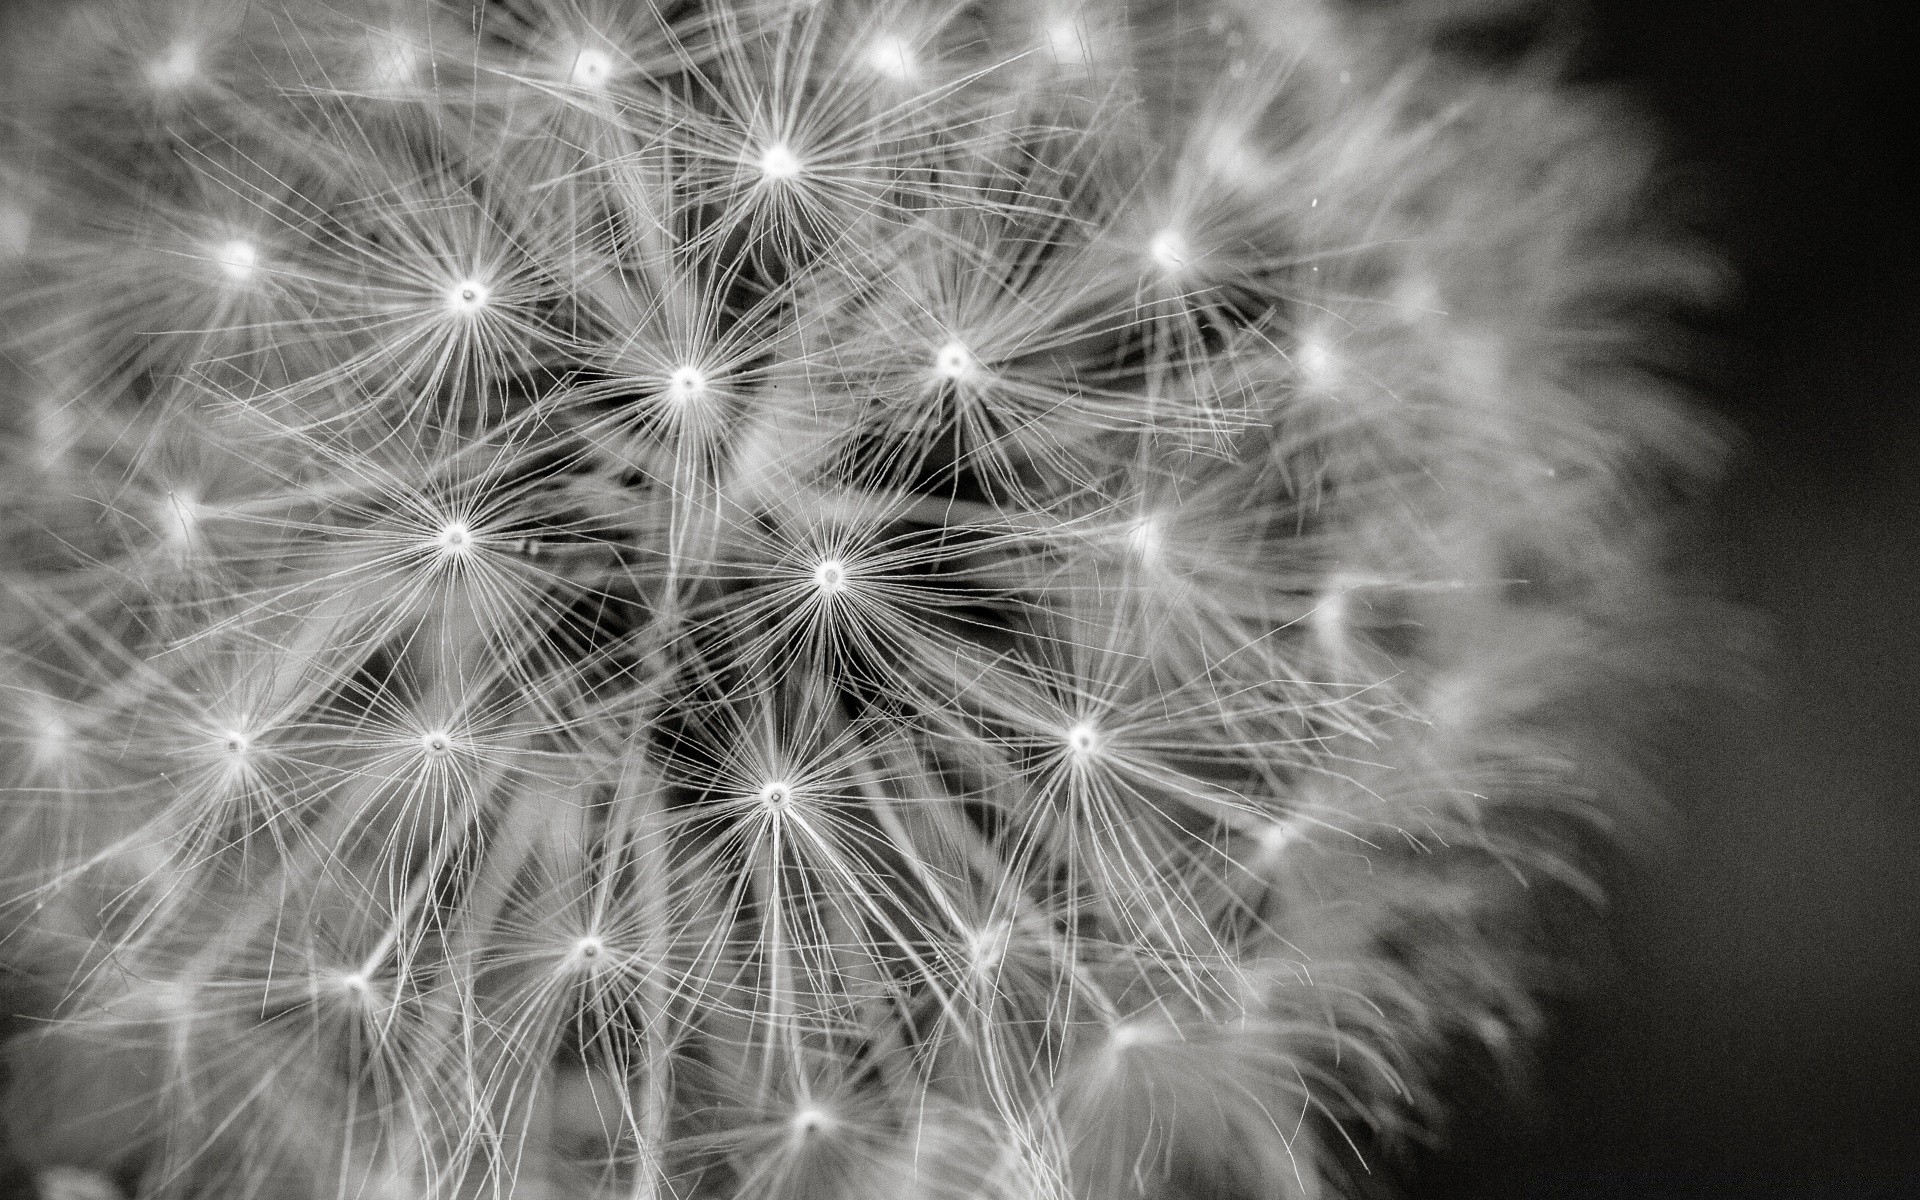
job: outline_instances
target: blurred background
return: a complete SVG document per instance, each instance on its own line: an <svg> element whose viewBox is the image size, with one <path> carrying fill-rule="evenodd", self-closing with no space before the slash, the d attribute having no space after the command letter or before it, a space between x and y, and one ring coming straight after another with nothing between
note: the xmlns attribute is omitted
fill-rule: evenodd
<svg viewBox="0 0 1920 1200"><path fill-rule="evenodd" d="M1680 835L1669 857L1620 877L1608 926L1612 971L1566 1010L1539 1072L1543 1095L1530 1120L1493 1107L1469 1117L1446 1161L1429 1165L1419 1197L1489 1200L1883 1200L1920 1196L1920 261L1916 195L1920 62L1910 4L1829 0L1587 0L1596 31L1583 57L1586 75L1627 87L1666 129L1675 147L1675 191L1701 228L1730 251L1744 279L1734 307L1707 329L1712 352L1695 385L1741 439L1730 480L1694 535L1703 568L1725 595L1754 611L1773 644L1760 663L1765 695L1708 713L1671 774Z"/></svg>

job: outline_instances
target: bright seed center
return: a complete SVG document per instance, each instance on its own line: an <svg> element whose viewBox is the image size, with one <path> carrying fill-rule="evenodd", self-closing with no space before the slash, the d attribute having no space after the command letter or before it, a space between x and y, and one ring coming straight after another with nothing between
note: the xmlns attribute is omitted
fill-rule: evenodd
<svg viewBox="0 0 1920 1200"><path fill-rule="evenodd" d="M258 251L251 242L241 239L236 239L225 243L215 249L213 259L228 277L237 281L249 279L258 263Z"/></svg>
<svg viewBox="0 0 1920 1200"><path fill-rule="evenodd" d="M1050 59L1060 66L1077 67L1086 65L1089 57L1084 28L1079 20L1072 18L1063 18L1050 23L1043 32L1043 45Z"/></svg>
<svg viewBox="0 0 1920 1200"><path fill-rule="evenodd" d="M189 82L198 74L199 61L198 48L192 43L184 40L175 43L162 55L150 61L147 66L148 79L158 88L174 88L182 86Z"/></svg>
<svg viewBox="0 0 1920 1200"><path fill-rule="evenodd" d="M792 787L783 780L767 783L760 791L759 798L768 809L783 809L791 803L793 796Z"/></svg>
<svg viewBox="0 0 1920 1200"><path fill-rule="evenodd" d="M956 340L947 343L936 352L934 367L935 374L943 379L959 380L971 374L975 365L974 357L965 345Z"/></svg>
<svg viewBox="0 0 1920 1200"><path fill-rule="evenodd" d="M775 143L765 148L759 157L758 166L764 176L770 180L781 181L792 179L801 173L802 165L800 160L790 147L783 143Z"/></svg>
<svg viewBox="0 0 1920 1200"><path fill-rule="evenodd" d="M911 81L917 72L917 64L913 48L907 40L896 35L884 34L874 39L867 54L867 62L875 71L888 78L902 82Z"/></svg>
<svg viewBox="0 0 1920 1200"><path fill-rule="evenodd" d="M463 522L455 521L444 526L435 540L437 545L445 552L451 554L465 553L473 547L473 536L469 526Z"/></svg>
<svg viewBox="0 0 1920 1200"><path fill-rule="evenodd" d="M1083 759L1089 756L1099 747L1099 734L1089 722L1080 722L1069 729L1064 737L1069 750L1075 757Z"/></svg>
<svg viewBox="0 0 1920 1200"><path fill-rule="evenodd" d="M435 731L425 734L421 739L421 745L424 752L431 756L438 757L446 755L451 749L451 738L444 732Z"/></svg>
<svg viewBox="0 0 1920 1200"><path fill-rule="evenodd" d="M480 281L470 279L459 282L448 289L447 300L449 307L458 313L474 313L485 307L490 300L490 289Z"/></svg>
<svg viewBox="0 0 1920 1200"><path fill-rule="evenodd" d="M1154 235L1148 246L1149 257L1166 272L1174 272L1185 268L1191 260L1191 252L1186 240L1177 230L1165 229Z"/></svg>
<svg viewBox="0 0 1920 1200"><path fill-rule="evenodd" d="M574 86L586 88L598 88L604 86L613 74L613 62L605 52L594 49L586 49L579 52L573 60L569 75L569 82Z"/></svg>
<svg viewBox="0 0 1920 1200"><path fill-rule="evenodd" d="M814 571L814 581L821 592L828 595L835 595L847 588L847 573L843 563L836 559L829 559L821 562Z"/></svg>
<svg viewBox="0 0 1920 1200"><path fill-rule="evenodd" d="M669 377L668 395L673 400L683 402L696 397L706 390L707 384L706 376L697 368L690 366L684 366L675 370Z"/></svg>

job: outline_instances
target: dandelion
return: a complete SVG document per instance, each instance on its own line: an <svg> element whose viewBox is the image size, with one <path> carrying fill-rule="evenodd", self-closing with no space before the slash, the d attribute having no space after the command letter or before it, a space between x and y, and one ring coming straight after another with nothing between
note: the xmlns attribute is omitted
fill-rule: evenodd
<svg viewBox="0 0 1920 1200"><path fill-rule="evenodd" d="M1634 816L1591 703L1603 684L1659 679L1658 494L1708 468L1712 448L1624 346L1629 315L1693 293L1706 269L1633 213L1646 188L1646 152L1606 109L1541 77L1478 73L1337 4L906 3L902 0L84 1L51 25L6 17L8 131L0 146L0 947L35 1022L8 1045L7 1128L47 1195L262 1199L498 1197L1007 1200L1348 1195L1444 1126L1442 1073L1469 1041L1508 1061L1534 1028L1557 948L1528 942L1526 904L1561 889L1586 898L1589 835Z"/></svg>

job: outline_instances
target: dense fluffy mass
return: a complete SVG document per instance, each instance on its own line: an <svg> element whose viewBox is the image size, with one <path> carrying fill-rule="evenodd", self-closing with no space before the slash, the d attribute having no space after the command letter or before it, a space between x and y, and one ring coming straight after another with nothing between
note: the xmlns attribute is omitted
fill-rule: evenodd
<svg viewBox="0 0 1920 1200"><path fill-rule="evenodd" d="M1707 448L1645 369L1646 313L1702 282L1699 266L1641 228L1647 161L1622 116L1535 71L1441 63L1415 17L1297 0L111 0L23 7L11 18L0 152L0 788L0 949L17 973L9 1119L15 1151L68 1188L83 1167L143 1196L275 1200L1311 1198L1352 1194L1376 1147L1436 1125L1437 1076L1471 1046L1502 1062L1529 1033L1552 954L1521 914L1583 884L1580 831L1629 815L1596 697L1658 672L1645 647L1663 608L1647 536L1664 482L1699 469Z"/></svg>

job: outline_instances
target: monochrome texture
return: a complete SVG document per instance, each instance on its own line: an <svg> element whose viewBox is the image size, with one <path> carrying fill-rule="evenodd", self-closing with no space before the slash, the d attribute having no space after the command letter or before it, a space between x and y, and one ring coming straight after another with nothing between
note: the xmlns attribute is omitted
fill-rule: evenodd
<svg viewBox="0 0 1920 1200"><path fill-rule="evenodd" d="M9 20L0 169L0 495L0 941L28 1027L9 1048L9 1136L49 1191L233 1200L1326 1198L1359 1194L1381 1151L1438 1133L1455 1064L1517 1064L1566 961L1553 913L1592 902L1591 851L1642 825L1631 748L1678 659L1656 536L1663 505L1711 466L1713 447L1657 380L1662 316L1714 277L1646 219L1651 159L1631 118L1531 62L1498 66L1435 50L1448 5L1346 7L1306 0L113 0L19 7Z"/></svg>

